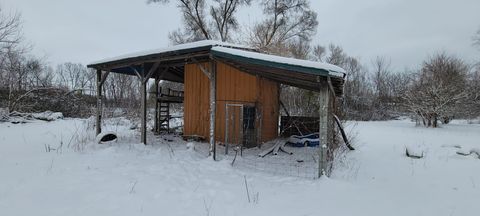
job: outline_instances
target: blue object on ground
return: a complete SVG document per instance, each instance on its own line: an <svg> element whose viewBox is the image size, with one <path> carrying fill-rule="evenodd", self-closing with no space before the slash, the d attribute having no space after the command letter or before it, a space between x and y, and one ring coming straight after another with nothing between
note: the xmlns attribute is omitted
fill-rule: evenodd
<svg viewBox="0 0 480 216"><path fill-rule="evenodd" d="M314 147L319 145L319 134L317 133L314 133L306 135L302 136L296 135L291 136L288 140L288 144L291 146L296 147L303 147L307 146L310 147Z"/></svg>

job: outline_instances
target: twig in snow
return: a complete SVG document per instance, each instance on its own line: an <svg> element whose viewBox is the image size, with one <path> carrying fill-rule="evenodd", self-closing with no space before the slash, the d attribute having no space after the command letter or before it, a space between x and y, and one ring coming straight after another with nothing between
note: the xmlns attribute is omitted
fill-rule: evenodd
<svg viewBox="0 0 480 216"><path fill-rule="evenodd" d="M236 158L238 154L238 149L235 148L234 151L235 149L235 155L233 160L231 164L233 166L236 160Z"/></svg>
<svg viewBox="0 0 480 216"><path fill-rule="evenodd" d="M47 170L47 173L49 173L53 170L54 158L52 158L50 166Z"/></svg>
<svg viewBox="0 0 480 216"><path fill-rule="evenodd" d="M172 155L175 156L175 154L174 150L171 145L167 142L167 146L168 146Z"/></svg>
<svg viewBox="0 0 480 216"><path fill-rule="evenodd" d="M247 196L249 204L251 202L250 197L248 185L246 177L246 174L244 177L244 180L246 191Z"/></svg>
<svg viewBox="0 0 480 216"><path fill-rule="evenodd" d="M205 198L202 200L204 201L204 205L206 213L207 216L211 215L210 214L210 212L212 203L211 201L209 205L207 205Z"/></svg>
<svg viewBox="0 0 480 216"><path fill-rule="evenodd" d="M134 190L136 185L138 182L138 180L136 180L133 184L129 192L129 194L131 194L135 192Z"/></svg>
<svg viewBox="0 0 480 216"><path fill-rule="evenodd" d="M258 204L259 200L259 192L255 193L255 194L253 198L253 202L256 204Z"/></svg>

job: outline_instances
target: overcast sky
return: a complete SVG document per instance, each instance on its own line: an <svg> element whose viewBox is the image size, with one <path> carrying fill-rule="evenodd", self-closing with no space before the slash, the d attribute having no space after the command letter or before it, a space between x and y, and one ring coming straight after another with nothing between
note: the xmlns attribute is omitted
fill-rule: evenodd
<svg viewBox="0 0 480 216"><path fill-rule="evenodd" d="M480 51L472 46L472 37L480 27L480 0L316 0L311 3L312 8L318 13L319 28L313 42L321 44L335 43L342 46L348 54L361 58L362 63L370 64L372 59L379 55L386 56L391 59L394 70L413 69L418 68L420 63L432 53L443 50L465 59L469 63L480 60ZM92 61L136 51L158 48L169 45L168 33L181 25L181 17L177 9L171 5L147 4L145 0L1 0L2 10L21 12L24 22L23 30L26 39L34 45L34 54L47 57L48 61L54 64L70 61L86 64ZM245 26L256 22L255 18L261 13L259 9L250 9L240 12L241 24Z"/></svg>

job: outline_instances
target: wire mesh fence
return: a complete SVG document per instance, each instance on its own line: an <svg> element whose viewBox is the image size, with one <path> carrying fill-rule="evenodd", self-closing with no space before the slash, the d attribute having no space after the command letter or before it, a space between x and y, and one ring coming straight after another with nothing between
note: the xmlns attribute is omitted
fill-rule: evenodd
<svg viewBox="0 0 480 216"><path fill-rule="evenodd" d="M287 140L278 140L266 143L260 148L256 148L244 149L241 155L238 147L235 151L230 151L228 155L224 155L222 150L221 152L220 158L231 161L233 167L243 170L263 172L273 175L296 177L311 179L318 178L319 160L319 146L309 147L295 147L287 145L284 147L284 151L279 150L276 155L273 151L262 157L265 152L277 142L287 142Z"/></svg>

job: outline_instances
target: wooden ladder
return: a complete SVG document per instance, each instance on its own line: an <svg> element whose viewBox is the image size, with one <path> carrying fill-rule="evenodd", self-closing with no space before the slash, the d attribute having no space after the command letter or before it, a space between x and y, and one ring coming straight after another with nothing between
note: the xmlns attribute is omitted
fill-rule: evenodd
<svg viewBox="0 0 480 216"><path fill-rule="evenodd" d="M170 132L170 128L169 121L171 117L170 114L170 103L166 102L160 102L159 111L159 131L166 131L167 133Z"/></svg>

